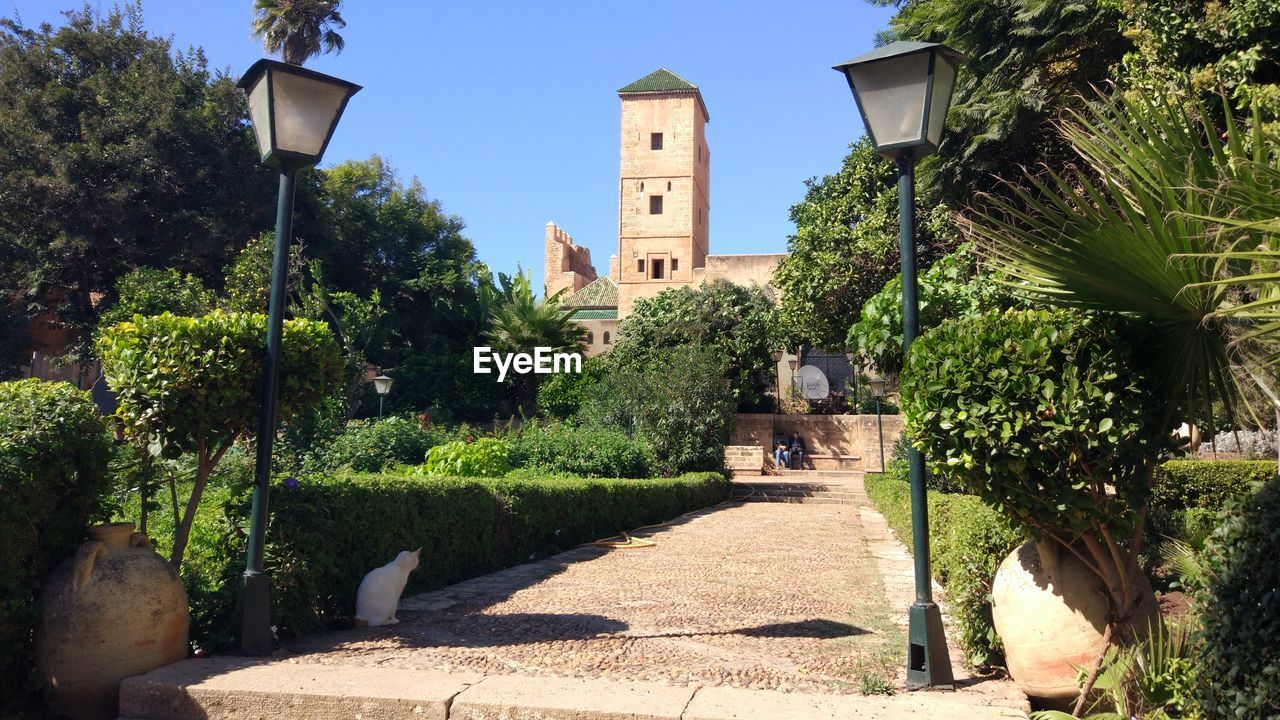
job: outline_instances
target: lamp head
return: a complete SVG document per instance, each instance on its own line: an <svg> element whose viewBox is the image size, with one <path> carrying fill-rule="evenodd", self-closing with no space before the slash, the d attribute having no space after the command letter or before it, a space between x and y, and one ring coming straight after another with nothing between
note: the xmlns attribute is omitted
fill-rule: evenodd
<svg viewBox="0 0 1280 720"><path fill-rule="evenodd" d="M394 379L384 374L381 374L376 377L373 380L376 392L380 395L384 396L389 394Z"/></svg>
<svg viewBox="0 0 1280 720"><path fill-rule="evenodd" d="M359 85L298 66L263 58L252 65L237 84L247 95L251 119L263 163L296 168L308 167L319 163L350 98L361 89Z"/></svg>

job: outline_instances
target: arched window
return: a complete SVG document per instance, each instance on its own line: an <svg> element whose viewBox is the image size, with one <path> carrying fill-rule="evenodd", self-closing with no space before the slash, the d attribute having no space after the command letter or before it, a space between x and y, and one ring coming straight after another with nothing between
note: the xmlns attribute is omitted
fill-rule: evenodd
<svg viewBox="0 0 1280 720"><path fill-rule="evenodd" d="M586 335L586 340L587 344L594 344L594 336L592 332L588 331Z"/></svg>
<svg viewBox="0 0 1280 720"><path fill-rule="evenodd" d="M610 331L605 331L603 337L603 341L606 345L611 343Z"/></svg>

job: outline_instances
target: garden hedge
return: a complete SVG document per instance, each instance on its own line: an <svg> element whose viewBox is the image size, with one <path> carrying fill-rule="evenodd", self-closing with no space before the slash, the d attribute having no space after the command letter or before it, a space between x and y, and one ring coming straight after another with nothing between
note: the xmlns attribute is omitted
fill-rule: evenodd
<svg viewBox="0 0 1280 720"><path fill-rule="evenodd" d="M943 587L959 635L955 639L973 665L999 664L1002 660L1002 646L992 623L990 598L991 584L1000 562L1025 540L1025 536L1005 517L972 495L945 493L929 490L928 495L932 570L935 578ZM906 462L891 462L887 475L866 475L864 481L868 495L901 541L912 547L910 486L906 479Z"/></svg>
<svg viewBox="0 0 1280 720"><path fill-rule="evenodd" d="M1276 461L1226 460L1171 460L1158 467L1154 478L1148 515L1149 543L1152 548L1166 538L1175 538L1197 546L1214 528L1218 514L1231 498L1249 493L1254 484L1270 480L1277 472Z"/></svg>
<svg viewBox="0 0 1280 720"><path fill-rule="evenodd" d="M0 549L0 674L0 713L19 698L29 668L31 631L38 620L37 599L42 578L86 539L86 527L99 511L110 485L107 468L112 447L104 423L89 395L66 383L31 379L0 383Z"/></svg>
<svg viewBox="0 0 1280 720"><path fill-rule="evenodd" d="M511 464L517 467L534 469L550 473L566 473L589 477L639 478L654 476L655 464L650 449L642 440L630 437L620 430L584 427L556 423L544 426L523 429L511 444Z"/></svg>
<svg viewBox="0 0 1280 720"><path fill-rule="evenodd" d="M406 595L437 588L626 530L665 520L728 499L729 483L718 473L695 473L664 479L586 479L448 478L361 474L276 483L272 492L266 561L272 573L273 622L282 636L323 628L329 620L353 615L356 589L366 572L391 560L399 550L422 547L422 566L410 576ZM232 616L243 567L249 508L247 489L242 482L234 489L212 487L196 524L189 561L182 571L192 603L192 639L200 647L217 650L231 643ZM152 516L159 540L165 537L157 517Z"/></svg>

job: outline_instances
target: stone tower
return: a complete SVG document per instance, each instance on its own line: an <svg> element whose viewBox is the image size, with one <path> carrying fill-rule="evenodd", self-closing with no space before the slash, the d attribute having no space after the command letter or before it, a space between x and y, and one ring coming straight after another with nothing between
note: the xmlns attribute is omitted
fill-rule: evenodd
<svg viewBox="0 0 1280 720"><path fill-rule="evenodd" d="M620 89L621 109L621 161L619 207L619 261L617 277L619 288L619 317L627 316L636 297L651 297L666 288L687 285L702 277L708 252L709 178L710 155L704 133L709 116L698 88L664 67Z"/></svg>
<svg viewBox="0 0 1280 720"><path fill-rule="evenodd" d="M561 290L565 290L567 294L575 293L597 279L588 248L573 244L573 238L552 222L548 222L545 227L544 266L544 292L547 297Z"/></svg>

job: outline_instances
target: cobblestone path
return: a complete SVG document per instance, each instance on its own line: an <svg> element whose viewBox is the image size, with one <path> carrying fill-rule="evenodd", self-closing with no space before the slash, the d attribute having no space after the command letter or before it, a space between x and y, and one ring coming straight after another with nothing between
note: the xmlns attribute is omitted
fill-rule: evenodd
<svg viewBox="0 0 1280 720"><path fill-rule="evenodd" d="M865 538L857 505L750 503L721 506L682 518L669 526L635 533L658 543L652 548L617 550L586 547L404 600L399 625L315 635L290 645L288 661L542 676L591 677L681 685L723 686L840 694L857 693L864 678L896 681L905 640L886 602L884 585Z"/></svg>

